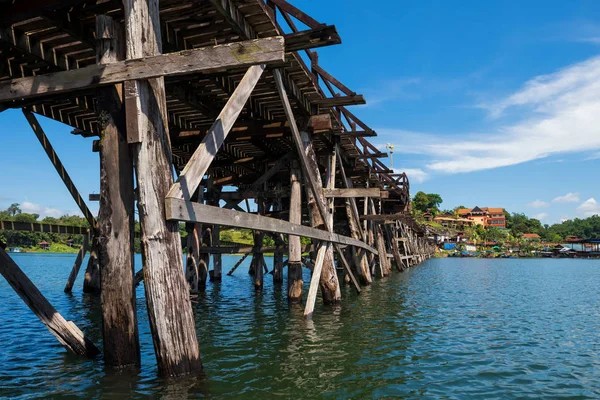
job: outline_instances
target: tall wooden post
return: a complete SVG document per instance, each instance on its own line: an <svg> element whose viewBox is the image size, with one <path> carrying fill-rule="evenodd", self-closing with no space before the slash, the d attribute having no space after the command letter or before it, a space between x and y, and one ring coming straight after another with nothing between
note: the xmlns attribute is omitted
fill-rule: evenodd
<svg viewBox="0 0 600 400"><path fill-rule="evenodd" d="M282 234L276 234L274 241L276 248L274 252L273 259L273 280L274 284L283 284L283 268L284 264L283 259L284 258L283 251L283 247L285 243ZM278 197L273 205L273 212L279 212L283 210L281 197ZM280 181L277 186L277 190L281 191L282 186Z"/></svg>
<svg viewBox="0 0 600 400"><path fill-rule="evenodd" d="M100 201L98 221L98 253L100 264L102 313L103 321L104 358L106 365L118 367L140 364L140 351L137 326L133 252L134 244L134 217L133 166L126 137L124 107L122 100L122 84L111 88L103 88L98 91L98 109L101 116L100 169ZM96 20L97 56L99 65L123 60L125 53L122 29L111 17L99 15Z"/></svg>
<svg viewBox="0 0 600 400"><path fill-rule="evenodd" d="M254 285L256 291L262 291L264 284L264 273L263 269L264 261L264 256L262 252L263 241L265 233L260 231L254 231L253 235L254 245L254 250L253 257L251 263L251 268L254 272ZM265 204L265 200L262 198L257 198L258 204L258 214L262 215L266 212Z"/></svg>
<svg viewBox="0 0 600 400"><path fill-rule="evenodd" d="M132 143L138 187L138 207L141 226L141 239L144 262L144 283L150 326L153 338L159 373L165 376L173 376L202 372L202 367L193 314L183 270L182 250L178 222L167 222L165 218L165 198L173 183L171 151L169 139L164 77L126 83L127 123L128 141ZM161 38L158 0L124 0L127 58L138 58L161 54Z"/></svg>
<svg viewBox="0 0 600 400"><path fill-rule="evenodd" d="M290 235L288 241L289 248L288 263L288 279L287 283L288 293L288 300L291 302L301 302L302 298L302 290L303 286L301 258L301 237ZM291 189L290 198L290 203L289 222L297 224L301 224L302 205L301 198L301 186L300 182L301 176L300 170L297 161L292 161L290 172L290 185Z"/></svg>
<svg viewBox="0 0 600 400"><path fill-rule="evenodd" d="M210 272L210 281L215 281L220 282L222 279L222 254L218 252L212 253L213 268ZM219 206L221 189L216 187L212 184L212 177L209 186L209 199L208 204L215 206ZM212 246L219 247L220 245L220 225L213 225L211 230L212 238Z"/></svg>

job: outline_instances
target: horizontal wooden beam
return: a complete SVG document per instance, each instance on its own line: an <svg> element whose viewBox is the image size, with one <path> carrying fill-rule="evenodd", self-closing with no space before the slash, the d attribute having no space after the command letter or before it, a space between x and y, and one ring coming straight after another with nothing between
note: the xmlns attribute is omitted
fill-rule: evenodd
<svg viewBox="0 0 600 400"><path fill-rule="evenodd" d="M234 227L306 237L323 241L359 247L364 249L374 254L377 254L377 250L359 240L345 236L301 225L291 223L287 221L256 215L249 214L182 200L168 197L166 200L166 219L173 220Z"/></svg>
<svg viewBox="0 0 600 400"><path fill-rule="evenodd" d="M377 136L376 132L372 130L368 130L370 131L348 131L334 132L334 135L344 137L344 136L357 137L373 137Z"/></svg>
<svg viewBox="0 0 600 400"><path fill-rule="evenodd" d="M379 152L377 153L367 154L363 154L359 156L355 157L351 157L349 158L363 159L382 158L387 158L388 156L388 154L384 152Z"/></svg>
<svg viewBox="0 0 600 400"><path fill-rule="evenodd" d="M282 36L267 38L200 48L138 59L134 59L103 65L94 65L83 68L11 80L0 83L0 102L50 95L73 91L132 80L145 79L162 76L171 76L198 73L208 73L231 68L248 67L254 65L284 61L284 44Z"/></svg>
<svg viewBox="0 0 600 400"><path fill-rule="evenodd" d="M312 99L311 103L315 104L322 108L325 107L334 107L356 105L362 105L367 103L362 95L355 95L353 96L339 96L330 98Z"/></svg>
<svg viewBox="0 0 600 400"><path fill-rule="evenodd" d="M336 26L321 26L309 30L291 33L284 36L286 51L289 52L304 50L327 46L341 44L341 39L335 27Z"/></svg>
<svg viewBox="0 0 600 400"><path fill-rule="evenodd" d="M379 188L348 188L346 189L323 189L325 197L330 198L353 198L370 197L385 198L389 197L389 192L380 190Z"/></svg>

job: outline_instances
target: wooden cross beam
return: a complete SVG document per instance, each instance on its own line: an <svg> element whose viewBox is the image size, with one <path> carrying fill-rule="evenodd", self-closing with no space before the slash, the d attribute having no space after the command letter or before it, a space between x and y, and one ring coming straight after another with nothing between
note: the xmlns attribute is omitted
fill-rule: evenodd
<svg viewBox="0 0 600 400"><path fill-rule="evenodd" d="M0 83L0 102L51 95L133 80L198 73L206 73L233 68L237 68L261 64L284 61L284 44L282 36L267 38L201 48L190 50L122 61L104 65L94 65L84 68L16 79Z"/></svg>
<svg viewBox="0 0 600 400"><path fill-rule="evenodd" d="M378 188L347 188L345 189L323 189L325 197L330 198L349 198L372 197L385 198L389 197L389 192L381 190Z"/></svg>
<svg viewBox="0 0 600 400"><path fill-rule="evenodd" d="M166 219L171 220L209 224L218 224L224 226L228 226L242 228L306 237L323 241L359 247L364 249L374 254L378 251L360 240L353 239L339 234L288 222L283 220L257 215L246 213L242 213L213 206L210 206L174 198L166 198Z"/></svg>
<svg viewBox="0 0 600 400"><path fill-rule="evenodd" d="M181 199L190 200L192 195L199 186L202 179L230 131L262 74L265 68L265 64L250 67L233 93L209 131L184 168L177 181L171 188L167 196Z"/></svg>

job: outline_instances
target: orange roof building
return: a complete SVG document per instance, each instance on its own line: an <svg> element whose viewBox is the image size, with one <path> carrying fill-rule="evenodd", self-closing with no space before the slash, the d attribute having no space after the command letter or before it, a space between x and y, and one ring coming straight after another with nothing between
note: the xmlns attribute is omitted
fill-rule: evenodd
<svg viewBox="0 0 600 400"><path fill-rule="evenodd" d="M500 229L506 229L506 220L503 208L481 207L477 206L471 209L465 208L461 208L456 211L461 218L467 218L474 221L475 225L481 225L485 227L490 226L496 227Z"/></svg>

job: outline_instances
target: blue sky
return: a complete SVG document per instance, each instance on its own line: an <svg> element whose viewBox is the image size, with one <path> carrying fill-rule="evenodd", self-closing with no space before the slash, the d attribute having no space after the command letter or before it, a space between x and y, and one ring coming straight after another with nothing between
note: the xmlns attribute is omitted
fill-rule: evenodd
<svg viewBox="0 0 600 400"><path fill-rule="evenodd" d="M443 209L460 205L501 207L539 217L543 223L554 223L566 218L583 217L600 212L600 186L595 178L600 166L600 4L596 1L407 1L379 1L373 8L358 0L291 0L294 4L319 21L336 25L343 41L342 45L319 49L321 65L352 89L366 96L367 105L354 107L352 111L380 133L370 141L382 147L388 142L395 144L394 168L408 172L413 193L419 190L438 193L444 198ZM25 204L25 209L47 215L78 212L76 207L19 111L5 111L0 117L0 208L16 201ZM98 191L98 157L91 150L91 140L72 136L68 127L43 119L42 124L84 197Z"/></svg>

